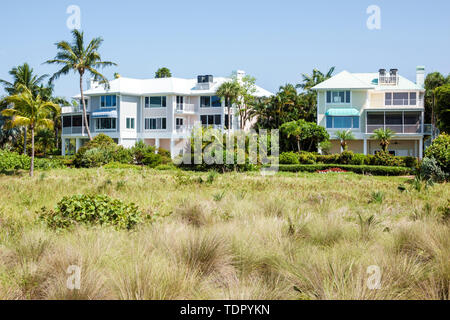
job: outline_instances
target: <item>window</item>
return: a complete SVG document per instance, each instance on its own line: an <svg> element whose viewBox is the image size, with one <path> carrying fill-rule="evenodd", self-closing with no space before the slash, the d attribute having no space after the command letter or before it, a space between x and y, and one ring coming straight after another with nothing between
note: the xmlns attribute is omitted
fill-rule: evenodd
<svg viewBox="0 0 450 320"><path fill-rule="evenodd" d="M340 104L348 104L350 103L351 95L350 91L346 90L348 91L327 91L327 103Z"/></svg>
<svg viewBox="0 0 450 320"><path fill-rule="evenodd" d="M326 124L327 128L333 129L359 129L359 120L360 118L356 116L355 117L345 116L327 116L326 119Z"/></svg>
<svg viewBox="0 0 450 320"><path fill-rule="evenodd" d="M110 96L101 96L101 107L104 108L116 107L117 105L117 98L114 94L113 96L109 95Z"/></svg>
<svg viewBox="0 0 450 320"><path fill-rule="evenodd" d="M68 127L72 127L72 116L64 116L63 119L63 125L61 125L65 128Z"/></svg>
<svg viewBox="0 0 450 320"><path fill-rule="evenodd" d="M167 127L166 118L146 118L145 121L145 130L165 130Z"/></svg>
<svg viewBox="0 0 450 320"><path fill-rule="evenodd" d="M221 99L220 97L214 96L212 97L211 98L211 106L214 107L220 107L222 106Z"/></svg>
<svg viewBox="0 0 450 320"><path fill-rule="evenodd" d="M96 129L101 130L115 130L116 128L116 119L114 118L100 118L96 119Z"/></svg>
<svg viewBox="0 0 450 320"><path fill-rule="evenodd" d="M183 126L184 123L184 119L182 118L176 118L176 127L178 128L182 126Z"/></svg>
<svg viewBox="0 0 450 320"><path fill-rule="evenodd" d="M126 118L126 128L129 129L135 129L135 119L133 118Z"/></svg>
<svg viewBox="0 0 450 320"><path fill-rule="evenodd" d="M203 108L207 107L211 107L211 97L209 96L201 96L200 99L200 107L204 107Z"/></svg>
<svg viewBox="0 0 450 320"><path fill-rule="evenodd" d="M201 121L203 126L217 126L221 125L221 115L201 115Z"/></svg>
<svg viewBox="0 0 450 320"><path fill-rule="evenodd" d="M182 96L177 96L176 99L177 105L182 105L184 102L184 97Z"/></svg>
<svg viewBox="0 0 450 320"><path fill-rule="evenodd" d="M417 100L417 96L416 92L396 92L394 93L385 93L385 105L389 106L392 105L416 105Z"/></svg>
<svg viewBox="0 0 450 320"><path fill-rule="evenodd" d="M158 96L156 97L145 97L145 108L162 108L167 106L167 97L163 96Z"/></svg>

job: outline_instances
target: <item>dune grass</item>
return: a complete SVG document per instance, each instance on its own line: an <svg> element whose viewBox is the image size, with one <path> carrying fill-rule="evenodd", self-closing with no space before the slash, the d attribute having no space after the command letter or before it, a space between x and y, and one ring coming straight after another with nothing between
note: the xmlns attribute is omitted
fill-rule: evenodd
<svg viewBox="0 0 450 320"><path fill-rule="evenodd" d="M449 299L450 269L450 225L441 213L450 197L450 189L446 183L418 190L406 177L374 177L352 174L281 173L266 178L256 173L231 173L220 175L208 173L100 168L96 169L66 169L38 172L33 179L23 175L0 176L0 299ZM80 227L70 231L51 231L37 219L41 207L53 208L64 195L101 193L137 204L145 213L153 215L152 223L146 222L129 232L103 227ZM67 268L71 265L81 266L81 286L79 290L67 290ZM367 267L377 265L381 272L380 289L370 290L366 284L369 277Z"/></svg>

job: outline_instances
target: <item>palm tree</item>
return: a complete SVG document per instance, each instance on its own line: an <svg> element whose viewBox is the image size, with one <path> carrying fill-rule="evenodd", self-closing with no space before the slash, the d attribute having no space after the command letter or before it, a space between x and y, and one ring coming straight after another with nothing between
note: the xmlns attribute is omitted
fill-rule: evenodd
<svg viewBox="0 0 450 320"><path fill-rule="evenodd" d="M303 73L302 75L303 79L302 81L303 83L297 85L297 88L301 88L307 91L311 90L313 87L326 80L332 77L333 72L334 74L335 67L331 67L328 72L324 74L320 71L317 69L313 69L312 75L307 74Z"/></svg>
<svg viewBox="0 0 450 320"><path fill-rule="evenodd" d="M2 114L12 118L10 122L11 126L15 127L18 126L24 126L29 127L31 131L32 147L31 157L30 174L31 178L33 176L34 168L35 137L35 130L41 128L51 128L54 122L49 118L49 114L53 111L60 108L59 106L52 102L44 101L39 94L35 97L31 91L27 88L22 86L20 89L21 93L5 98L6 102L13 107L2 111Z"/></svg>
<svg viewBox="0 0 450 320"><path fill-rule="evenodd" d="M46 61L46 63L60 65L63 67L50 78L50 83L57 79L62 75L65 75L72 71L79 74L79 83L83 112L84 122L88 124L86 109L86 105L83 90L83 76L87 72L104 83L108 86L109 82L97 69L109 66L114 66L118 65L109 61L102 61L101 57L98 51L103 41L101 37L93 38L87 46L85 46L84 33L76 29L72 31L73 41L71 44L66 41L57 42L56 46L59 51L54 59ZM87 124L86 128L89 139L92 140L91 132Z"/></svg>
<svg viewBox="0 0 450 320"><path fill-rule="evenodd" d="M354 140L355 138L354 134L352 133L350 129L346 130L338 131L336 131L335 136L340 139L341 146L343 150L343 151L347 151L348 147L348 146L347 142L350 140Z"/></svg>
<svg viewBox="0 0 450 320"><path fill-rule="evenodd" d="M231 109L233 104L237 103L241 90L239 83L236 81L227 81L229 82L224 82L217 90L216 95L222 98L224 98L227 104L228 112L228 132L231 133L232 122L231 119Z"/></svg>
<svg viewBox="0 0 450 320"><path fill-rule="evenodd" d="M446 80L443 75L438 72L435 72L428 74L425 80L424 85L426 91L427 105L431 104L431 124L433 125L433 129L436 125L436 118L435 111L436 107L435 96L435 89L445 84Z"/></svg>
<svg viewBox="0 0 450 320"><path fill-rule="evenodd" d="M286 133L288 139L292 136L296 138L298 150L300 153L301 149L300 143L301 137L304 131L304 126L299 125L299 121L292 121L290 122L284 123L280 128L282 131ZM302 118L300 121L304 121Z"/></svg>
<svg viewBox="0 0 450 320"><path fill-rule="evenodd" d="M21 93L21 87L28 88L35 96L38 94L40 86L45 79L49 76L47 75L38 76L34 74L34 70L30 67L28 63L24 63L24 64L17 67L12 68L9 73L12 77L12 82L0 79L0 85L2 85L9 96ZM27 150L27 128L25 127L23 132L24 136L24 146L23 153L26 154Z"/></svg>
<svg viewBox="0 0 450 320"><path fill-rule="evenodd" d="M168 78L172 77L172 75L169 69L165 67L162 67L157 70L155 74L155 78Z"/></svg>
<svg viewBox="0 0 450 320"><path fill-rule="evenodd" d="M395 136L395 132L388 128L384 129L380 128L375 130L373 136L372 134L372 138L380 141L380 145L382 149L385 153L388 151L388 147L390 143L390 140Z"/></svg>

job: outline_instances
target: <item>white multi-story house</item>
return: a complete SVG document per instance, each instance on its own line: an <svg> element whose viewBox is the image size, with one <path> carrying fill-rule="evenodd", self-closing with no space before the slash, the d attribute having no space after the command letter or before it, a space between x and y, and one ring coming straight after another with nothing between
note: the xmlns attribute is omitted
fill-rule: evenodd
<svg viewBox="0 0 450 320"><path fill-rule="evenodd" d="M101 133L107 134L119 144L128 147L134 146L137 141L143 141L147 144L169 150L173 157L181 153L195 126L211 126L224 130L228 128L229 122L232 130L239 130L240 126L236 110L233 105L231 121L228 120L228 109L223 99L216 96L216 91L222 83L232 80L228 78L215 78L210 75L196 77L196 79L167 78L142 80L121 77L109 82L109 89L91 79L89 87L84 93L87 106L88 124L93 137ZM62 107L62 149L64 154L76 152L88 139L82 114L81 102L79 107ZM273 95L268 91L256 86L255 96L261 97ZM246 74L242 71L237 71L236 76L239 80ZM80 95L75 98L80 99Z"/></svg>
<svg viewBox="0 0 450 320"><path fill-rule="evenodd" d="M397 69L386 70L381 68L378 73L352 73L344 71L319 84L313 88L318 93L317 104L317 123L326 128L331 138L331 153L341 153L340 143L335 134L337 130L352 130L356 139L348 142L348 148L356 153L374 154L380 150L379 142L371 138L375 129L382 128L389 128L395 132L395 136L389 146L389 153L401 156L413 156L422 158L424 135L430 133L431 127L424 125L424 83L425 67L417 67L417 77L415 83L399 75Z"/></svg>

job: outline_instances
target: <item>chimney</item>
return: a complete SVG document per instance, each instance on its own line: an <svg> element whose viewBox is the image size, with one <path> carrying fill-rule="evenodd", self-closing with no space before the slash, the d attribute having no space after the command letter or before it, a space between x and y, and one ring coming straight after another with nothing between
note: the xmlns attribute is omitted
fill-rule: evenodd
<svg viewBox="0 0 450 320"><path fill-rule="evenodd" d="M91 79L87 80L87 84L88 88L87 87L88 91L90 89L94 89L99 86L99 82L93 78L89 78Z"/></svg>
<svg viewBox="0 0 450 320"><path fill-rule="evenodd" d="M417 66L416 71L416 84L422 88L424 87L425 75L425 67L423 66Z"/></svg>
<svg viewBox="0 0 450 320"><path fill-rule="evenodd" d="M245 71L241 70L237 70L234 72L234 76L235 75L237 80L240 81L245 77L246 73Z"/></svg>

